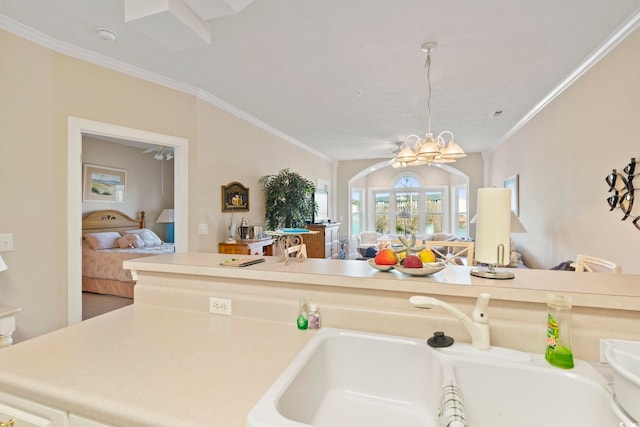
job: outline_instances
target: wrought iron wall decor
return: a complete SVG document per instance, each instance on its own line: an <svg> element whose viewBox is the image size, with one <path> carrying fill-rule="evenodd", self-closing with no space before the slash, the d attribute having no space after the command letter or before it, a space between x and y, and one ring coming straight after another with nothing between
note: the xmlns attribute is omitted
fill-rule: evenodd
<svg viewBox="0 0 640 427"><path fill-rule="evenodd" d="M619 172L615 168L605 179L609 187L608 193L614 192L607 199L610 211L614 211L617 207L621 209L623 213L622 221L629 219L633 219L632 224L640 231L640 215L638 215L638 209L634 209L634 187L633 180L635 176L636 159L632 157L630 162L623 170L624 174Z"/></svg>

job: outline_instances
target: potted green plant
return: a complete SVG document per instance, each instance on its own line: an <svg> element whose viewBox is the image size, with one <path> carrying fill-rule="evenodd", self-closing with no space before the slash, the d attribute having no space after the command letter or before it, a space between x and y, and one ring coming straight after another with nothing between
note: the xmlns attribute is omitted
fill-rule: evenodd
<svg viewBox="0 0 640 427"><path fill-rule="evenodd" d="M317 205L314 200L313 195L315 191L315 186L313 182L303 177L299 173L290 171L288 167L273 175L267 175L260 178L259 183L263 185L265 200L265 219L267 227L272 230L279 228L296 228L303 227L307 221L311 219L317 211Z"/></svg>

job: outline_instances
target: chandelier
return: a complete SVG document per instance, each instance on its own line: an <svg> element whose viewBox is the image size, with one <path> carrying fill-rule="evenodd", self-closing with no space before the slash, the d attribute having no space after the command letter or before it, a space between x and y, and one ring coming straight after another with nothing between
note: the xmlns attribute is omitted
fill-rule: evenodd
<svg viewBox="0 0 640 427"><path fill-rule="evenodd" d="M391 165L395 168L435 163L453 163L458 158L466 156L464 150L455 142L453 132L446 130L441 132L436 136L433 135L431 127L431 94L432 94L430 77L431 61L431 51L437 47L436 42L429 42L422 45L421 50L427 53L427 58L425 63L427 87L427 120L428 128L424 139L417 135L413 134L408 136L400 146L396 157L391 161Z"/></svg>

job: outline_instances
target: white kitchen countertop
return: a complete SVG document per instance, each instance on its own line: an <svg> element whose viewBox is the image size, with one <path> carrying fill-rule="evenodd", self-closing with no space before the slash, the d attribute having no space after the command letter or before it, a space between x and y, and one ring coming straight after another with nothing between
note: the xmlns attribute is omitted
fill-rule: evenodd
<svg viewBox="0 0 640 427"><path fill-rule="evenodd" d="M75 413L110 424L130 427L139 426L243 426L248 412L313 335L313 331L298 331L294 317L290 324L155 307L141 304L135 304L10 347L0 351L0 387L2 391Z"/></svg>
<svg viewBox="0 0 640 427"><path fill-rule="evenodd" d="M308 259L303 262L291 260L286 265L275 257L266 257L266 262L244 267L225 267L220 265L220 261L242 257L225 254L203 253L178 253L128 260L123 263L125 268L147 272L170 273L253 280L298 283L327 286L359 288L378 290L394 290L442 295L474 297L483 292L489 292L494 300L546 303L547 294L551 292L571 293L574 306L636 310L640 305L640 275L593 273L579 273L568 271L525 269L507 269L515 274L515 279L502 280L486 279L470 275L471 267L450 265L442 271L426 277L409 276L397 271L381 272L368 265L364 260Z"/></svg>
<svg viewBox="0 0 640 427"><path fill-rule="evenodd" d="M429 277L411 277L398 272L381 272L361 261L308 259L301 263L291 259L287 265L267 256L266 262L241 268L220 266L220 262L233 257L225 254L180 253L125 261L124 266L140 273L142 279L135 304L0 350L0 390L109 424L121 426L204 426L243 427L249 411L315 333L297 330L295 321L296 286L302 286L323 304L324 313L340 326L360 324L362 320L384 319L398 331L410 331L415 319L404 298L406 293L474 297L481 292L490 292L493 300L508 301L501 309L497 303L491 308L507 319L515 318L509 301L536 302L543 307L548 291L571 293L575 306L623 310L611 319L633 325L640 302L640 276L529 270L515 270L516 278L512 280L492 280L469 276L469 268L452 266ZM499 340L514 333L528 343L537 329L519 319L513 332L511 322L497 317L493 324ZM234 291L234 316L228 317L208 313L207 298L212 295L227 297ZM537 314L537 308L524 303L527 316ZM192 310L178 309L178 299L184 299ZM260 295L263 290L269 294L268 305L262 304ZM371 293L386 290L384 301ZM371 315L384 306L379 318ZM349 295L348 287L360 291ZM599 335L587 338L596 343ZM263 319L290 319L286 322ZM364 300L368 304L353 304Z"/></svg>

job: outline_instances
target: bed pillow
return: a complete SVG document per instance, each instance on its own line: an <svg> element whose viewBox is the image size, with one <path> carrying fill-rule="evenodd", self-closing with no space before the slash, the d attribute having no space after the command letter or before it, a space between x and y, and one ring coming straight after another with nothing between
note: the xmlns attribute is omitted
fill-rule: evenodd
<svg viewBox="0 0 640 427"><path fill-rule="evenodd" d="M136 234L126 234L117 240L119 247L123 249L128 248L140 248L145 246L144 242L140 236Z"/></svg>
<svg viewBox="0 0 640 427"><path fill-rule="evenodd" d="M121 236L117 241L119 248L124 249L133 247L132 243L124 236Z"/></svg>
<svg viewBox="0 0 640 427"><path fill-rule="evenodd" d="M146 246L143 240L140 235L136 234L126 234L124 237L129 240L129 241L134 247L139 248Z"/></svg>
<svg viewBox="0 0 640 427"><path fill-rule="evenodd" d="M162 245L162 240L152 231L148 229L144 228L145 229L130 230L121 232L122 235L131 234L139 235L143 242L144 242L144 246L155 246Z"/></svg>
<svg viewBox="0 0 640 427"><path fill-rule="evenodd" d="M121 236L119 232L98 232L96 233L87 233L83 235L85 239L94 250L116 248L120 247L117 241Z"/></svg>

